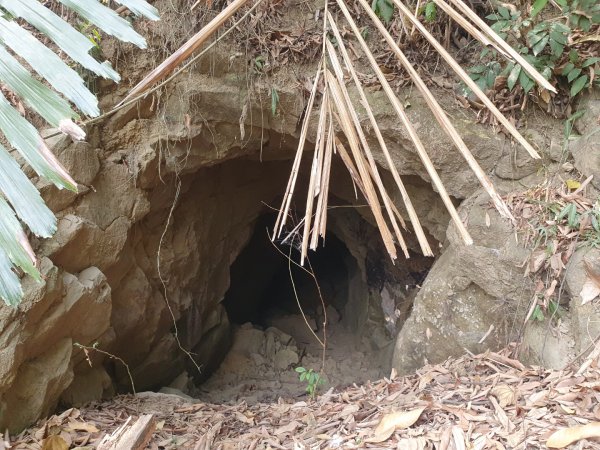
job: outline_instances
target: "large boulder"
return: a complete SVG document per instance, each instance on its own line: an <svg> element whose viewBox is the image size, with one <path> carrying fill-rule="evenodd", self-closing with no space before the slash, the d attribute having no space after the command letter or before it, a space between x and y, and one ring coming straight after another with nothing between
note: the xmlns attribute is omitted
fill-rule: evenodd
<svg viewBox="0 0 600 450"><path fill-rule="evenodd" d="M448 230L448 245L435 263L414 302L413 310L398 335L392 365L402 374L410 373L427 363L438 363L449 357L462 355L465 351L480 352L490 348L499 348L517 336L532 293L532 282L523 276L523 263L530 253L516 242L515 233L509 221L500 217L492 207L486 194L477 193L462 204L460 211L474 240L474 245L465 246L451 224Z"/></svg>

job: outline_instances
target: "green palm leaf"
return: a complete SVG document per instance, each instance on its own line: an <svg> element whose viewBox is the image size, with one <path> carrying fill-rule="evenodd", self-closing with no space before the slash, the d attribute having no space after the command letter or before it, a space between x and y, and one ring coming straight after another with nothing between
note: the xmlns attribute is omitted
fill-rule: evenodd
<svg viewBox="0 0 600 450"><path fill-rule="evenodd" d="M34 127L14 109L2 94L0 94L0 128L4 133L7 139L12 146L19 151L28 163L39 175L49 179L58 187L65 188L76 191L76 183L65 170L48 148L44 141Z"/></svg>
<svg viewBox="0 0 600 450"><path fill-rule="evenodd" d="M6 198L13 206L20 219L25 222L34 234L41 237L51 237L56 230L56 219L53 214L45 204L36 188L20 169L19 165L8 153L5 148L0 145L0 191L3 192Z"/></svg>
<svg viewBox="0 0 600 450"><path fill-rule="evenodd" d="M4 199L0 198L0 236L0 295L9 305L16 305L20 300L22 293L19 279L12 269L13 264L21 268L36 280L40 280L40 275L34 264L35 258L24 232L13 211Z"/></svg>
<svg viewBox="0 0 600 450"><path fill-rule="evenodd" d="M9 19L6 12L27 22L56 43L60 49L76 62L97 75L117 81L121 78L108 62L101 63L89 55L94 43L37 0L0 0L0 83L11 91L26 106L40 115L49 124L76 139L83 139L86 133L72 121L79 118L67 100L71 101L83 113L92 117L99 116L98 101L86 87L80 75L47 47L16 22ZM42 279L36 267L36 259L20 222L24 222L35 235L48 238L56 231L56 218L45 204L38 191L6 149L0 145L0 296L8 305L18 305L22 296L20 280L16 267L37 280ZM11 145L39 175L53 182L58 187L76 191L77 185L49 149L37 130L0 92L0 131ZM62 4L76 12L82 19L95 24L106 33L144 49L146 42L127 21L97 0L60 0ZM135 14L158 20L158 14L156 9L143 0L118 0ZM35 78L6 48L24 61L39 75L47 81L50 87Z"/></svg>
<svg viewBox="0 0 600 450"><path fill-rule="evenodd" d="M60 17L37 1L31 0L0 0L0 6L14 16L24 19L56 43L69 56L87 69L102 77L111 79L115 81L119 81L120 77L116 71L114 71L108 62L101 63L94 59L89 53L94 44L85 36L76 30Z"/></svg>
<svg viewBox="0 0 600 450"><path fill-rule="evenodd" d="M104 6L96 0L60 0L61 3L75 11L82 17L94 24L102 28L106 33L114 36L125 42L130 42L141 48L146 48L146 40L141 36L131 27L130 23L121 17L113 10Z"/></svg>
<svg viewBox="0 0 600 450"><path fill-rule="evenodd" d="M78 118L78 115L72 110L67 101L62 98L56 93L37 80L32 77L27 70L0 45L0 77L11 90L20 97L24 99L25 103L37 112L49 123L55 127L60 127L66 122L71 122L71 119ZM70 124L70 128L76 127L74 138L79 139L85 138L85 133L80 128L73 124Z"/></svg>
<svg viewBox="0 0 600 450"><path fill-rule="evenodd" d="M52 87L74 103L84 114L94 117L100 114L96 97L87 89L83 80L75 71L67 65L53 52L13 21L6 20L0 16L0 41L10 48L19 55L41 76L47 80Z"/></svg>

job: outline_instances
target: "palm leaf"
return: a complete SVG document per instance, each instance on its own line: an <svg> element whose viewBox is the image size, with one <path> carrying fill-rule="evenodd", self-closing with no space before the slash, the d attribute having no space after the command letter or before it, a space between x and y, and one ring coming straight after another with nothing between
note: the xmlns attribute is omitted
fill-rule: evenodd
<svg viewBox="0 0 600 450"><path fill-rule="evenodd" d="M116 37L123 41L132 43L141 48L146 48L146 40L134 30L128 22L111 9L103 5L96 0L60 0L61 3L73 10L88 21L102 28L106 33Z"/></svg>
<svg viewBox="0 0 600 450"><path fill-rule="evenodd" d="M47 178L60 187L76 191L76 182L73 180L51 152L33 125L32 125L15 110L2 94L0 94L0 128L4 133L7 139L12 146L17 149L29 164L39 175Z"/></svg>
<svg viewBox="0 0 600 450"><path fill-rule="evenodd" d="M71 108L67 101L62 98L55 92L31 76L27 70L0 45L0 77L7 86L11 90L20 97L24 99L25 103L43 117L47 122L55 127L60 127L65 121L70 123L72 119L79 117ZM76 130L73 137L76 139L81 139L85 136L85 132L73 124L68 128Z"/></svg>
<svg viewBox="0 0 600 450"><path fill-rule="evenodd" d="M135 14L141 16L143 16L151 20L159 20L158 10L144 0L114 0L118 3L124 6Z"/></svg>
<svg viewBox="0 0 600 450"><path fill-rule="evenodd" d="M14 213L5 200L0 197L0 235L0 295L9 305L16 305L20 300L22 293L19 279L16 274L12 269L13 264L21 268L27 273L37 280L40 280L40 275L34 264L35 258L22 228Z"/></svg>
<svg viewBox="0 0 600 450"><path fill-rule="evenodd" d="M14 16L24 19L53 41L68 55L84 67L98 75L118 82L121 78L108 62L100 63L89 54L94 44L85 36L76 30L60 17L37 1L33 0L0 0L0 6Z"/></svg>
<svg viewBox="0 0 600 450"><path fill-rule="evenodd" d="M8 200L14 207L19 218L24 221L35 234L42 237L50 237L56 231L56 220L53 214L45 204L36 188L20 169L19 165L16 162L8 153L5 148L0 145L0 189Z"/></svg>
<svg viewBox="0 0 600 450"><path fill-rule="evenodd" d="M120 77L107 62L101 63L89 55L94 43L37 0L0 0L0 83L14 94L19 101L38 114L50 125L76 139L83 139L86 133L72 121L80 118L66 99L72 101L79 110L91 117L99 116L98 101L86 87L80 75L18 23L9 19L6 12L27 22L56 43L58 47L76 62L97 75L117 81ZM15 268L19 268L37 280L41 278L36 266L36 259L19 220L25 223L35 235L48 238L56 231L56 218L45 204L38 191L6 149L0 145L0 296L8 305L17 305L22 297L20 278ZM58 187L76 191L77 185L50 150L34 126L9 102L4 94L0 91L0 130L13 149L18 151L38 175L51 181ZM96 25L106 33L142 48L146 46L145 40L117 13L96 0L60 0L62 4L76 12L80 18ZM143 0L118 1L135 14L158 20L158 14L156 9ZM35 78L7 48L24 61L40 76L46 80L50 87Z"/></svg>
<svg viewBox="0 0 600 450"><path fill-rule="evenodd" d="M87 89L83 80L78 73L67 65L54 53L24 29L13 21L6 20L0 16L0 41L19 55L41 76L46 79L52 87L74 103L80 111L89 116L93 117L100 114L96 97Z"/></svg>

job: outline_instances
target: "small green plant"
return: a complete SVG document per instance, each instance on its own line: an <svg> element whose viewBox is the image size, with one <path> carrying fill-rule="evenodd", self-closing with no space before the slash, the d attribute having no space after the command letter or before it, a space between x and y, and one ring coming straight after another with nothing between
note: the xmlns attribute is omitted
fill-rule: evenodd
<svg viewBox="0 0 600 450"><path fill-rule="evenodd" d="M394 12L394 4L389 0L373 0L371 6L376 15L388 25L391 20Z"/></svg>
<svg viewBox="0 0 600 450"><path fill-rule="evenodd" d="M595 66L600 61L600 57L593 55L586 41L593 41L596 37L586 35L592 28L600 23L600 3L596 0L558 0L554 3L562 10L554 16L540 14L547 4L549 0L535 0L528 15L521 9L499 6L496 12L487 16L491 27L497 34L507 41L531 64L547 79L565 92L570 98L574 98L585 89L593 85L600 85L600 81L596 74ZM497 76L505 79L509 92L519 88L526 94L532 91L535 83L517 63L504 61L495 51L484 49L480 56L482 63L470 68L471 77L483 89L491 89ZM544 102L548 103L550 94L543 92Z"/></svg>
<svg viewBox="0 0 600 450"><path fill-rule="evenodd" d="M424 12L425 20L428 22L433 22L436 20L437 16L437 6L433 1L429 1L425 6L424 8Z"/></svg>
<svg viewBox="0 0 600 450"><path fill-rule="evenodd" d="M271 90L271 109L272 115L274 118L277 114L277 110L279 103L279 96L277 90L273 87Z"/></svg>
<svg viewBox="0 0 600 450"><path fill-rule="evenodd" d="M254 69L258 72L262 72L264 68L266 61L265 57L262 55L258 55L260 56L255 57L253 62L254 64Z"/></svg>
<svg viewBox="0 0 600 450"><path fill-rule="evenodd" d="M306 391L312 399L314 398L318 389L318 387L324 383L324 381L320 374L316 372L312 369L307 369L303 367L296 367L295 370L299 375L299 380L306 383Z"/></svg>

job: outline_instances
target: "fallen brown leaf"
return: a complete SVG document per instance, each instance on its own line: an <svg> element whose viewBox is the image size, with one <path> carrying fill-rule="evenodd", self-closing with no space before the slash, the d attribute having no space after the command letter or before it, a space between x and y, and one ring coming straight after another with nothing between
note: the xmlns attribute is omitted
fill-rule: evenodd
<svg viewBox="0 0 600 450"><path fill-rule="evenodd" d="M495 396L498 400L499 405L503 408L510 405L513 405L516 401L517 396L515 390L506 384L502 384L495 387L491 390L491 394Z"/></svg>
<svg viewBox="0 0 600 450"><path fill-rule="evenodd" d="M382 419L374 431L374 435L365 441L374 443L383 442L391 437L395 430L407 428L413 425L418 420L425 408L424 407L408 411L402 411L386 414Z"/></svg>
<svg viewBox="0 0 600 450"><path fill-rule="evenodd" d="M600 437L600 422L593 422L586 425L581 425L559 430L553 433L549 438L546 444L549 448L563 448L574 442L592 437Z"/></svg>
<svg viewBox="0 0 600 450"><path fill-rule="evenodd" d="M53 435L48 437L43 441L42 450L67 450L70 448L66 442L62 437L57 435Z"/></svg>

